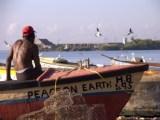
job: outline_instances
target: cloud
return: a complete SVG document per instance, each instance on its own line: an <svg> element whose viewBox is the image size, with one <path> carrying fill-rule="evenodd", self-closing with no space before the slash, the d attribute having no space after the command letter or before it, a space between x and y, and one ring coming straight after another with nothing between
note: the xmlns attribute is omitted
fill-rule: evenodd
<svg viewBox="0 0 160 120"><path fill-rule="evenodd" d="M7 34L10 35L14 34L16 32L17 28L17 23L13 23L9 24L9 25L7 29Z"/></svg>

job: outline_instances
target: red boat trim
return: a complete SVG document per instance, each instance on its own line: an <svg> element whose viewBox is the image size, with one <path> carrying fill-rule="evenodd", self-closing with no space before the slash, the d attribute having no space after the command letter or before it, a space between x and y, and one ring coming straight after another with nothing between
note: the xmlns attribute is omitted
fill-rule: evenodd
<svg viewBox="0 0 160 120"><path fill-rule="evenodd" d="M127 74L139 72L143 71L148 70L148 65L146 64L142 64L144 65L140 65L134 66L134 65L130 67L122 68L117 70L117 69L110 70L103 72L99 72L99 74L105 78L110 77L121 75L125 75ZM62 80L66 80L64 82L70 83L74 82L78 82L83 79L86 80L86 81L100 78L100 76L98 76L98 75L94 73L94 74L82 76L80 77L74 76L76 77L66 78L62 78Z"/></svg>

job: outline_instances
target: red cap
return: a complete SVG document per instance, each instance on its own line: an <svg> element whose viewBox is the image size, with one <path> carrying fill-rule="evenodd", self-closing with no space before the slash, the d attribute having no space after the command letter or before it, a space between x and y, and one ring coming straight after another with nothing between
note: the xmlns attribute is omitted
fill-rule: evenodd
<svg viewBox="0 0 160 120"><path fill-rule="evenodd" d="M34 33L35 32L32 26L25 26L22 31L23 36L27 36Z"/></svg>

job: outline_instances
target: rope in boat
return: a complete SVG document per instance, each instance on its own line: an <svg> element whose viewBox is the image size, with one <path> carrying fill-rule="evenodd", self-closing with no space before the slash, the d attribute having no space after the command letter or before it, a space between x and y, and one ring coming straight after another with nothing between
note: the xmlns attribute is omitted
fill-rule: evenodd
<svg viewBox="0 0 160 120"><path fill-rule="evenodd" d="M88 71L92 73L97 74L100 78L104 80L104 78L100 73L95 70L93 70L89 69L89 59L86 60L88 61L83 61L88 63L83 66L82 63L82 61L79 61L79 67L76 67L76 68L69 71L64 75L63 76L67 76L69 74L73 71L79 69L81 70L82 69L86 71ZM57 84L58 80L60 80L62 76L61 76L55 79L55 83L54 87L55 89L54 93L58 92L57 91Z"/></svg>
<svg viewBox="0 0 160 120"><path fill-rule="evenodd" d="M76 68L71 70L67 72L65 72L67 73L63 75L56 78L55 80L54 89L55 89L54 92L55 94L57 91L57 83L59 79L60 81L61 77L66 76L72 72L73 71L78 69Z"/></svg>
<svg viewBox="0 0 160 120"><path fill-rule="evenodd" d="M55 91L54 89L54 94L56 94L57 82L59 78L58 77L55 81L55 87L54 85Z"/></svg>
<svg viewBox="0 0 160 120"><path fill-rule="evenodd" d="M103 76L98 72L96 70L92 70L86 67L80 67L80 69L84 69L85 71L89 71L90 72L98 75L101 79L105 80ZM58 80L60 80L62 76L61 76L55 79L54 90L55 88L54 93L58 92L57 91L57 84ZM63 76L66 76L72 72L73 71L78 69L74 69L69 71L64 75Z"/></svg>
<svg viewBox="0 0 160 120"><path fill-rule="evenodd" d="M86 59L83 61L79 61L79 69L83 69L92 73L93 73L97 74L100 78L104 80L104 77L98 72L94 70L89 69L89 65L90 61L89 59L90 58ZM83 63L84 65L85 66L82 65Z"/></svg>
<svg viewBox="0 0 160 120"><path fill-rule="evenodd" d="M86 67L84 67L84 70L89 71L89 72L97 74L98 76L104 80L104 77L98 72L94 70L89 69Z"/></svg>

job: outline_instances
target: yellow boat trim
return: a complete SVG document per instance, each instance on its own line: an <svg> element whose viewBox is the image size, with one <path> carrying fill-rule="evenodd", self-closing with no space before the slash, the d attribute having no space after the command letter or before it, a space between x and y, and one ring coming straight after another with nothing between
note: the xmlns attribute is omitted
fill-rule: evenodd
<svg viewBox="0 0 160 120"><path fill-rule="evenodd" d="M4 67L0 67L0 81L2 81L6 80L6 68ZM10 74L11 74L11 78L15 80L16 78L16 71L12 68L11 67Z"/></svg>

